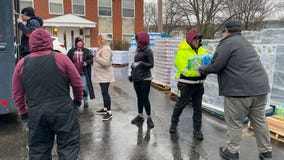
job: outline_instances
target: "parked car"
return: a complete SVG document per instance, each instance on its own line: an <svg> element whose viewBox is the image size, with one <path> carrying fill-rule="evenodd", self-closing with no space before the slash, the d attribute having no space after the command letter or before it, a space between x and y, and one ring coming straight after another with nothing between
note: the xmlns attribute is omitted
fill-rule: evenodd
<svg viewBox="0 0 284 160"><path fill-rule="evenodd" d="M67 51L64 44L59 41L57 37L52 37L53 42L53 46L54 50L62 53L66 55L67 53Z"/></svg>

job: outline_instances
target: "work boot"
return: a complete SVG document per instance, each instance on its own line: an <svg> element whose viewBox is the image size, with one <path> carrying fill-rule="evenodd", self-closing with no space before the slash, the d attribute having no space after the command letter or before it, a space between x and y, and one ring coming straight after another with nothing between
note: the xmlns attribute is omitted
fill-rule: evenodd
<svg viewBox="0 0 284 160"><path fill-rule="evenodd" d="M148 116L147 123L148 128L154 128L154 124L150 116L149 118Z"/></svg>
<svg viewBox="0 0 284 160"><path fill-rule="evenodd" d="M193 133L193 137L197 139L198 140L203 140L203 135L200 129L198 130L194 130Z"/></svg>
<svg viewBox="0 0 284 160"><path fill-rule="evenodd" d="M139 115L135 117L131 122L133 124L143 123L144 122L144 118L139 116Z"/></svg>
<svg viewBox="0 0 284 160"><path fill-rule="evenodd" d="M259 156L260 160L272 160L272 152L270 151L268 151L264 153L260 153Z"/></svg>
<svg viewBox="0 0 284 160"><path fill-rule="evenodd" d="M177 125L172 123L169 129L169 132L173 134L177 132Z"/></svg>
<svg viewBox="0 0 284 160"><path fill-rule="evenodd" d="M239 160L239 153L235 152L237 153L233 153L228 150L228 148L224 147L221 146L219 149L219 154L223 159L230 160Z"/></svg>

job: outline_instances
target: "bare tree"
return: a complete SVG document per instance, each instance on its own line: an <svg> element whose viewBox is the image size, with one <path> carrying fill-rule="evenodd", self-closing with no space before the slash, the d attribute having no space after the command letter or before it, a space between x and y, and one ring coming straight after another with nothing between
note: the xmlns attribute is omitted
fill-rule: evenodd
<svg viewBox="0 0 284 160"><path fill-rule="evenodd" d="M156 3L152 3L152 2L149 3L145 2L144 7L144 26L149 33L151 27L152 29L152 31L158 31L158 22L157 7Z"/></svg>
<svg viewBox="0 0 284 160"><path fill-rule="evenodd" d="M191 17L196 23L196 27L202 34L205 38L213 38L216 31L216 27L215 24L219 24L220 19L218 14L223 8L222 4L221 6L223 0L177 0L179 5L183 8L184 12L188 15L191 15Z"/></svg>
<svg viewBox="0 0 284 160"><path fill-rule="evenodd" d="M177 0L167 0L166 2L165 0L164 11L164 33L169 34L171 34L175 29L183 27L185 29L190 27L191 26L191 22L189 16L187 12L184 12L184 9L179 5Z"/></svg>
<svg viewBox="0 0 284 160"><path fill-rule="evenodd" d="M274 10L277 4L273 3L273 0L224 0L224 5L226 8L225 12L236 20L240 22L241 22L243 29L248 30L255 30L257 29L264 24L264 19L268 17L270 13Z"/></svg>

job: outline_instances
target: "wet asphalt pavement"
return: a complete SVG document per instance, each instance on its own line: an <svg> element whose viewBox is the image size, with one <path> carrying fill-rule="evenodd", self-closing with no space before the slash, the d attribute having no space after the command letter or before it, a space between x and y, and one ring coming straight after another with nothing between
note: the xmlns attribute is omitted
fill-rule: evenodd
<svg viewBox="0 0 284 160"><path fill-rule="evenodd" d="M221 160L218 153L220 145L226 144L226 127L223 120L207 112L203 112L203 125L204 141L199 141L192 138L192 114L193 110L190 106L186 107L181 116L177 134L169 134L170 119L175 102L170 99L168 95L151 87L150 100L152 108L152 116L155 126L153 129L148 129L146 124L138 126L129 123L137 114L136 95L132 85L127 79L127 67L122 68L115 68L116 82L112 83L109 90L111 98L113 118L107 122L102 122L102 115L96 115L95 111L101 108L103 105L102 97L100 93L100 89L98 84L94 84L96 99L89 102L90 106L85 110L82 106L77 112L81 129L81 138L80 136L81 147L78 159L81 160ZM0 160L27 160L27 132L16 114L14 113L6 115L0 115ZM243 133L241 147L240 160L258 160L258 154L255 139L252 132L248 132L245 126ZM279 142L272 140L273 148L273 160L284 160L284 143ZM54 159L58 159L54 148L53 155Z"/></svg>

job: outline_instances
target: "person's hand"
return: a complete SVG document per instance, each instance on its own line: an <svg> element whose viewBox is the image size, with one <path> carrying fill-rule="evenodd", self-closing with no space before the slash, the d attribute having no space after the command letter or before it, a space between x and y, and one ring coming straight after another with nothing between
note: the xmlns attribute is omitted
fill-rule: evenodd
<svg viewBox="0 0 284 160"><path fill-rule="evenodd" d="M131 65L132 68L136 68L137 66L141 65L142 61L138 61L134 63Z"/></svg>
<svg viewBox="0 0 284 160"><path fill-rule="evenodd" d="M81 106L82 102L78 100L74 99L73 102L73 107L75 108L79 108Z"/></svg>
<svg viewBox="0 0 284 160"><path fill-rule="evenodd" d="M202 64L201 65L203 66L208 65L211 61L212 57L211 59L211 56L207 55L206 57L205 55L202 59Z"/></svg>
<svg viewBox="0 0 284 160"><path fill-rule="evenodd" d="M83 62L82 66L85 67L88 65L87 62Z"/></svg>
<svg viewBox="0 0 284 160"><path fill-rule="evenodd" d="M17 23L23 23L23 21L21 17L17 18Z"/></svg>
<svg viewBox="0 0 284 160"><path fill-rule="evenodd" d="M22 121L26 123L28 122L28 113L27 112L22 115L20 115Z"/></svg>
<svg viewBox="0 0 284 160"><path fill-rule="evenodd" d="M133 82L131 74L129 77L128 75L128 80L131 82Z"/></svg>

